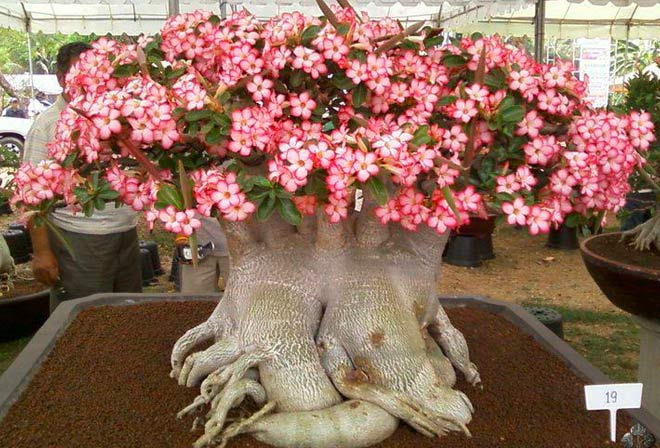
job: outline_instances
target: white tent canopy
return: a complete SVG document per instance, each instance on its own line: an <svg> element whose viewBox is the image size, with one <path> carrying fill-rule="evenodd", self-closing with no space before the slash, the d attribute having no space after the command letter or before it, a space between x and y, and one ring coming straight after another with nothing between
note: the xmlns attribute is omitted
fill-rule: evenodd
<svg viewBox="0 0 660 448"><path fill-rule="evenodd" d="M69 0L0 0L0 25L25 30L28 23L32 31L93 34L148 34L157 32L168 15L167 0ZM406 21L415 21L440 17L447 20L445 25L456 25L467 22L472 22L495 15L507 14L530 4L533 0L357 0L351 3L356 9L367 12L374 17L393 17ZM321 15L315 0L226 0L227 10L245 7L259 18L268 18L282 12L299 11L313 15ZM212 10L219 14L221 0L179 0L179 8L182 13L198 9Z"/></svg>
<svg viewBox="0 0 660 448"><path fill-rule="evenodd" d="M616 1L591 0L591 3L579 0L547 0L545 15L545 36L564 38L605 38L610 37L614 39L653 39L660 38L660 2L656 0ZM486 34L523 35L532 35L534 30L535 7L531 6L506 14L498 14L461 27L465 31L478 31Z"/></svg>

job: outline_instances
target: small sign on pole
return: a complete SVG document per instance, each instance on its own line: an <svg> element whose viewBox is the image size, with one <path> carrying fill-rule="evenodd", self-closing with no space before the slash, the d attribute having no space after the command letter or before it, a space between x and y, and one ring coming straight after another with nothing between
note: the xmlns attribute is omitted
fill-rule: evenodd
<svg viewBox="0 0 660 448"><path fill-rule="evenodd" d="M616 442L616 414L619 409L636 409L641 407L643 383L626 383L623 384L588 385L584 387L585 391L586 410L608 410L610 414L610 437L612 442Z"/></svg>

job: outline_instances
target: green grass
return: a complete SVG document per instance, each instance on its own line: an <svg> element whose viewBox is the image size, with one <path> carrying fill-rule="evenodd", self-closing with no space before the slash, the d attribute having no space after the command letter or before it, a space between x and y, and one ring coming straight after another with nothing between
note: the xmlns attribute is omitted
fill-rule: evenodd
<svg viewBox="0 0 660 448"><path fill-rule="evenodd" d="M523 303L524 305L539 306L547 306L559 312L563 316L564 330L564 337L566 342L606 375L615 381L636 381L639 349L639 330L635 322L629 315L616 312L605 312L586 309L561 306L548 306L543 298L533 298Z"/></svg>
<svg viewBox="0 0 660 448"><path fill-rule="evenodd" d="M5 342L0 342L0 373L4 372L9 366L15 358L27 344L30 340L32 336L28 336L17 340Z"/></svg>

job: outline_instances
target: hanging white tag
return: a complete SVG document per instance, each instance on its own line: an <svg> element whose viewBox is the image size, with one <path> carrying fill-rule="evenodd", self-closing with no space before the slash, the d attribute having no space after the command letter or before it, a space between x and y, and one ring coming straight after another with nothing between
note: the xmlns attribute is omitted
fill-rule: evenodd
<svg viewBox="0 0 660 448"><path fill-rule="evenodd" d="M608 410L610 414L610 438L612 442L616 442L616 414L618 409L636 409L641 407L643 384L639 383L626 383L622 384L590 385L584 386L586 407L587 410Z"/></svg>
<svg viewBox="0 0 660 448"><path fill-rule="evenodd" d="M355 211L360 212L362 208L364 199L362 190L358 188L355 192L354 209Z"/></svg>

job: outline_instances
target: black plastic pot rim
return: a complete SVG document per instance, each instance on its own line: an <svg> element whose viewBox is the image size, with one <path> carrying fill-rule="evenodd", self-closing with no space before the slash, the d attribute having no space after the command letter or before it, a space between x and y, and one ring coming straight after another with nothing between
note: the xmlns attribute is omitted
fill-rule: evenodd
<svg viewBox="0 0 660 448"><path fill-rule="evenodd" d="M0 298L0 308L5 304L13 304L30 301L41 297L50 295L50 289L46 289L41 291L15 297L7 298Z"/></svg>

